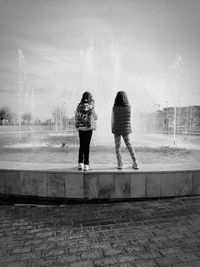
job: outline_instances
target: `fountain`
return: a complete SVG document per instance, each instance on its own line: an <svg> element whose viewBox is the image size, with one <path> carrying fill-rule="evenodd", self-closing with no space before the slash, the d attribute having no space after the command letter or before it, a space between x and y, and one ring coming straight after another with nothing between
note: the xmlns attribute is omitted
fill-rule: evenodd
<svg viewBox="0 0 200 267"><path fill-rule="evenodd" d="M11 141L7 142L2 146L6 149L16 149L20 150L27 149L32 152L37 149L42 156L45 149L49 151L66 147L66 143L74 156L70 158L72 162L76 161L76 153L78 145L78 138L76 130L70 127L66 128L66 120L74 115L73 111L81 97L83 91L87 90L91 91L94 97L96 108L98 114L97 131L94 131L92 141L92 148L93 152L98 154L99 150L106 150L111 160L106 159L109 162L115 162L113 155L114 147L114 142L110 127L111 112L116 92L121 89L126 90L123 86L124 82L122 76L122 72L123 56L121 46L116 42L108 42L91 40L88 47L80 50L80 84L81 90L74 89L65 83L62 79L61 75L57 74L55 89L49 97L49 101L53 109L53 124L49 125L33 125L33 123L28 126L22 125L22 114L26 111L30 111L34 117L34 93L33 89L29 84L27 72L28 64L24 54L20 48L18 51L18 85L17 89L18 99L18 143L16 137L12 136ZM197 151L199 147L198 137L193 136L187 144L185 136L177 134L177 110L175 105L174 114L171 114L169 109L167 116L168 124L173 122L173 135L168 130L168 135L161 133L154 133L152 127L149 127L149 119L146 113L137 115L137 110L133 110L133 142L139 155L145 152L156 149L157 152L166 153L165 156L169 157L169 153L178 150L191 149ZM178 55L171 68L176 77L182 72L182 59ZM146 98L150 97L152 87L149 81L144 83L147 91ZM128 92L129 99L132 104L132 93L129 87ZM148 161L142 154L140 159L144 162ZM174 81L173 90L178 85ZM104 161L96 156L98 162ZM175 118L170 122L170 115ZM34 158L33 160L40 161L40 158ZM156 107L155 115L159 111ZM52 157L52 162L57 160ZM156 116L153 120L157 120ZM70 125L74 122L70 121ZM51 159L48 155L50 162ZM174 150L172 144L174 144Z"/></svg>
<svg viewBox="0 0 200 267"><path fill-rule="evenodd" d="M19 106L18 113L18 143L16 136L10 136L8 132L0 135L0 144L1 148L0 159L0 164L4 170L2 177L0 174L0 182L4 184L6 194L32 194L38 196L53 196L79 198L92 198L105 197L109 198L144 197L153 197L198 194L200 190L199 181L200 139L199 135L195 135L190 138L190 142L183 141L183 135L178 135L175 128L174 132L166 134L162 132L148 132L148 115L137 117L135 109L133 113L133 140L141 170L135 173L130 167L130 157L123 146L123 161L126 167L120 174L116 169L116 159L114 151L114 143L110 125L111 112L115 96L118 90L126 90L123 83L122 72L123 55L119 44L115 42L108 43L91 40L88 48L80 50L80 89L76 90L63 83L58 78L51 101L55 108L55 116L53 125L33 125L31 130L22 125L22 113L27 110L34 111L34 91L30 88L26 71L27 63L22 50L18 50L18 102ZM79 142L77 132L66 128L62 118L72 113L85 90L91 91L95 101L98 118L97 131L94 132L91 147L91 165L95 169L88 173L81 173L71 166L76 166ZM16 178L17 188L9 179L5 166L9 172L14 169L13 174ZM144 127L138 130L135 126L140 119L144 118ZM133 90L129 88L127 93L132 102ZM146 86L150 96L151 90L148 82ZM167 110L169 116L176 116ZM67 149L62 149L66 144L67 137ZM65 100L67 93L69 101ZM72 109L67 114L66 109ZM154 115L160 111L157 110Z"/></svg>

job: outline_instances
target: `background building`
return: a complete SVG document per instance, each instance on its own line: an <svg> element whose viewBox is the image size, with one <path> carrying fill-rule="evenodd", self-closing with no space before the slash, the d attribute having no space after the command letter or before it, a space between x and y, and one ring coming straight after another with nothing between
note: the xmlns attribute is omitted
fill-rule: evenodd
<svg viewBox="0 0 200 267"><path fill-rule="evenodd" d="M200 135L200 106L188 106L184 107L168 107L158 111L146 114L146 131L149 132L158 132L173 133L175 128L177 133L191 134L195 134Z"/></svg>

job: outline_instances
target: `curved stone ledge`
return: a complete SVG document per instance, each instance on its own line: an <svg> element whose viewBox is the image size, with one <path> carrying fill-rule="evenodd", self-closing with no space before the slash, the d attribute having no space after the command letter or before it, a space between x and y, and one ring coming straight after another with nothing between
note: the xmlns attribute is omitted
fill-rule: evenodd
<svg viewBox="0 0 200 267"><path fill-rule="evenodd" d="M119 171L113 168L109 168L106 170L95 169L88 172L82 172L78 171L74 168L60 169L41 169L37 170L32 168L28 169L22 169L18 168L12 169L0 169L0 195L14 195L29 196L66 198L67 199L119 199L164 197L200 195L200 170L196 169L184 170L179 169L171 170L155 170L149 169L136 171L127 168L122 171Z"/></svg>

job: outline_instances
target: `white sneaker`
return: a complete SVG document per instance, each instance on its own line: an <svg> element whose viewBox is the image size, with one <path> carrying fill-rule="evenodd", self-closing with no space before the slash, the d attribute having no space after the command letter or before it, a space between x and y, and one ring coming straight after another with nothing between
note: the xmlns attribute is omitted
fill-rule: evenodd
<svg viewBox="0 0 200 267"><path fill-rule="evenodd" d="M117 169L118 167L118 171L119 170L123 169L123 165L118 165Z"/></svg>
<svg viewBox="0 0 200 267"><path fill-rule="evenodd" d="M84 165L82 164L84 163L79 163L78 166L78 170L83 170Z"/></svg>
<svg viewBox="0 0 200 267"><path fill-rule="evenodd" d="M90 169L89 165L85 164L83 170L85 171L89 171Z"/></svg>

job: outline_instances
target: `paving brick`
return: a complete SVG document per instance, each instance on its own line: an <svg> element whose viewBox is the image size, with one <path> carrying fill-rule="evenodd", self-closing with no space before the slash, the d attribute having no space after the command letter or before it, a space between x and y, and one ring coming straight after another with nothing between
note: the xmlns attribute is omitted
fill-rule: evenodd
<svg viewBox="0 0 200 267"><path fill-rule="evenodd" d="M158 258L154 260L158 263L158 265L161 267L168 266L172 266L178 263L180 263L180 260L176 257L161 257L163 258Z"/></svg>
<svg viewBox="0 0 200 267"><path fill-rule="evenodd" d="M173 265L173 267L198 267L198 264L197 266L195 262L191 263L187 263L189 262L185 263L182 263ZM199 266L200 266L200 265L199 264Z"/></svg>
<svg viewBox="0 0 200 267"><path fill-rule="evenodd" d="M46 242L49 243L56 243L60 241L64 241L64 237L63 236L61 237L55 236L57 237L53 237L47 238Z"/></svg>
<svg viewBox="0 0 200 267"><path fill-rule="evenodd" d="M117 257L102 257L98 259L95 259L95 261L94 259L95 267L101 267L107 265L116 265L118 262L116 258Z"/></svg>
<svg viewBox="0 0 200 267"><path fill-rule="evenodd" d="M40 233L36 234L36 238L46 238L54 236L54 232L46 232L44 233Z"/></svg>
<svg viewBox="0 0 200 267"><path fill-rule="evenodd" d="M191 246L187 246L181 247L180 248L183 252L184 253L199 252L200 252L200 245L195 245L197 244Z"/></svg>
<svg viewBox="0 0 200 267"><path fill-rule="evenodd" d="M19 255L9 255L5 256L1 256L0 259L0 263L15 262L16 262L19 257Z"/></svg>
<svg viewBox="0 0 200 267"><path fill-rule="evenodd" d="M187 262L200 260L200 257L198 255L194 254L186 254L182 255L178 255L177 257L182 261L180 262Z"/></svg>
<svg viewBox="0 0 200 267"><path fill-rule="evenodd" d="M194 267L200 267L200 261L195 261L194 263ZM180 267L182 266L177 266ZM183 266L186 267L188 266ZM187 262L186 264L188 264Z"/></svg>
<svg viewBox="0 0 200 267"><path fill-rule="evenodd" d="M108 249L102 249L104 257L105 256L111 256L120 255L124 255L124 252L122 248L114 248L116 249L110 248L106 248Z"/></svg>
<svg viewBox="0 0 200 267"><path fill-rule="evenodd" d="M166 242L164 241L168 242L169 241L168 237L164 235L160 235L160 236L151 237L150 240L152 242L157 242L155 243L160 242Z"/></svg>
<svg viewBox="0 0 200 267"><path fill-rule="evenodd" d="M178 242L175 240L164 240L163 243L167 248L177 247L178 246Z"/></svg>
<svg viewBox="0 0 200 267"><path fill-rule="evenodd" d="M7 248L3 247L5 248L0 248L0 257L3 256L7 255L10 249L8 248Z"/></svg>
<svg viewBox="0 0 200 267"><path fill-rule="evenodd" d="M124 223L119 224L121 223L117 224L111 225L111 228L114 229L119 229L128 228L128 225Z"/></svg>
<svg viewBox="0 0 200 267"><path fill-rule="evenodd" d="M33 253L29 252L31 253L25 253L20 255L20 261L24 260L28 260L37 259L43 258L43 254L39 253Z"/></svg>
<svg viewBox="0 0 200 267"><path fill-rule="evenodd" d="M102 226L97 226L93 227L95 232L98 231L96 232L100 231L109 230L111 229L111 226L107 225L104 225Z"/></svg>
<svg viewBox="0 0 200 267"><path fill-rule="evenodd" d="M157 251L153 251L149 252L144 252L139 254L140 258L144 260L146 259L146 260L150 259L154 259L159 257L162 255Z"/></svg>
<svg viewBox="0 0 200 267"><path fill-rule="evenodd" d="M16 241L12 239L14 238L7 236L9 237L4 237L0 238L0 247L3 248L11 248L22 247L23 243L23 241Z"/></svg>
<svg viewBox="0 0 200 267"><path fill-rule="evenodd" d="M132 263L121 263L117 266L120 267L131 267L136 266L131 264ZM113 267L114 267L114 266L113 265Z"/></svg>
<svg viewBox="0 0 200 267"><path fill-rule="evenodd" d="M67 241L62 241L57 243L57 246L60 247L75 247L76 245L76 241L65 240Z"/></svg>
<svg viewBox="0 0 200 267"><path fill-rule="evenodd" d="M133 238L136 237L132 234L133 235L127 234L120 234L122 235L117 235L117 239L120 241L128 240Z"/></svg>
<svg viewBox="0 0 200 267"><path fill-rule="evenodd" d="M147 260L149 261L135 262L134 265L136 267L158 267L158 264L153 260Z"/></svg>
<svg viewBox="0 0 200 267"><path fill-rule="evenodd" d="M58 262L60 263L67 264L65 263L79 262L80 260L80 256L78 255L73 254L75 255L67 255L59 256L58 258Z"/></svg>
<svg viewBox="0 0 200 267"><path fill-rule="evenodd" d="M64 249L53 249L53 250L46 252L46 256L47 258L50 257L55 257L61 255L66 254L66 250Z"/></svg>
<svg viewBox="0 0 200 267"><path fill-rule="evenodd" d="M99 243L101 244L96 244L90 245L90 249L91 251L105 249L109 249L110 247L109 243Z"/></svg>
<svg viewBox="0 0 200 267"><path fill-rule="evenodd" d="M150 242L148 238L140 238L138 239L131 239L130 242L132 246L145 245L149 244L149 242Z"/></svg>
<svg viewBox="0 0 200 267"><path fill-rule="evenodd" d="M95 250L97 251L89 252L84 252L80 254L81 260L85 260L94 259L92 260L102 257L102 255L101 251Z"/></svg>
<svg viewBox="0 0 200 267"><path fill-rule="evenodd" d="M31 261L31 267L61 267L61 266L63 267L63 264L58 262L57 260L53 259L49 260L37 260ZM65 264L65 267L69 267L69 265Z"/></svg>
<svg viewBox="0 0 200 267"><path fill-rule="evenodd" d="M128 247L124 247L124 250L126 254L130 254L134 253L143 252L145 251L144 247L140 246L126 246Z"/></svg>
<svg viewBox="0 0 200 267"><path fill-rule="evenodd" d="M131 255L118 256L117 258L120 263L125 263L138 261L141 259L135 254L136 255L133 254Z"/></svg>
<svg viewBox="0 0 200 267"><path fill-rule="evenodd" d="M163 256L167 256L178 255L182 253L182 252L179 248L175 247L173 248L161 249L160 252Z"/></svg>
<svg viewBox="0 0 200 267"><path fill-rule="evenodd" d="M77 240L77 244L80 246L85 246L86 245L87 246L88 245L97 243L97 240L94 238L87 238L89 239Z"/></svg>
<svg viewBox="0 0 200 267"><path fill-rule="evenodd" d="M43 243L43 240L41 239L35 239L33 240L29 240L24 242L24 246L33 245L38 245Z"/></svg>
<svg viewBox="0 0 200 267"><path fill-rule="evenodd" d="M21 262L23 261L20 262L16 263L18 262L13 262L7 263L3 266L5 267L29 267L30 265L30 263L28 262Z"/></svg>
<svg viewBox="0 0 200 267"><path fill-rule="evenodd" d="M34 229L32 229L26 232L32 234L39 233L43 231L42 229L32 228Z"/></svg>
<svg viewBox="0 0 200 267"><path fill-rule="evenodd" d="M70 248L68 250L69 254L79 253L88 251L88 247L86 246L82 246L78 247Z"/></svg>
<svg viewBox="0 0 200 267"><path fill-rule="evenodd" d="M184 241L179 244L181 244L184 245L182 244L189 245L196 244L200 244L200 238L198 237L189 237L182 240Z"/></svg>
<svg viewBox="0 0 200 267"><path fill-rule="evenodd" d="M174 233L172 234L167 234L167 237L171 240L184 239L185 237L184 233Z"/></svg>
<svg viewBox="0 0 200 267"><path fill-rule="evenodd" d="M27 253L31 251L31 246L26 246L28 247L23 247L13 248L12 251L13 254Z"/></svg>
<svg viewBox="0 0 200 267"><path fill-rule="evenodd" d="M53 249L55 249L56 245L56 244L51 243L45 244L47 243L43 244L40 244L34 247L33 246L33 250L38 251L47 251Z"/></svg>
<svg viewBox="0 0 200 267"><path fill-rule="evenodd" d="M158 242L154 243L148 243L147 245L143 245L143 246L147 252L149 252L153 250L158 250L166 248L166 246L161 242Z"/></svg>
<svg viewBox="0 0 200 267"><path fill-rule="evenodd" d="M130 241L125 241L127 240L123 241L111 242L110 245L112 248L125 247L129 247L131 245Z"/></svg>
<svg viewBox="0 0 200 267"><path fill-rule="evenodd" d="M76 263L72 263L71 262L70 267L95 267L94 263L91 261L84 261Z"/></svg>

